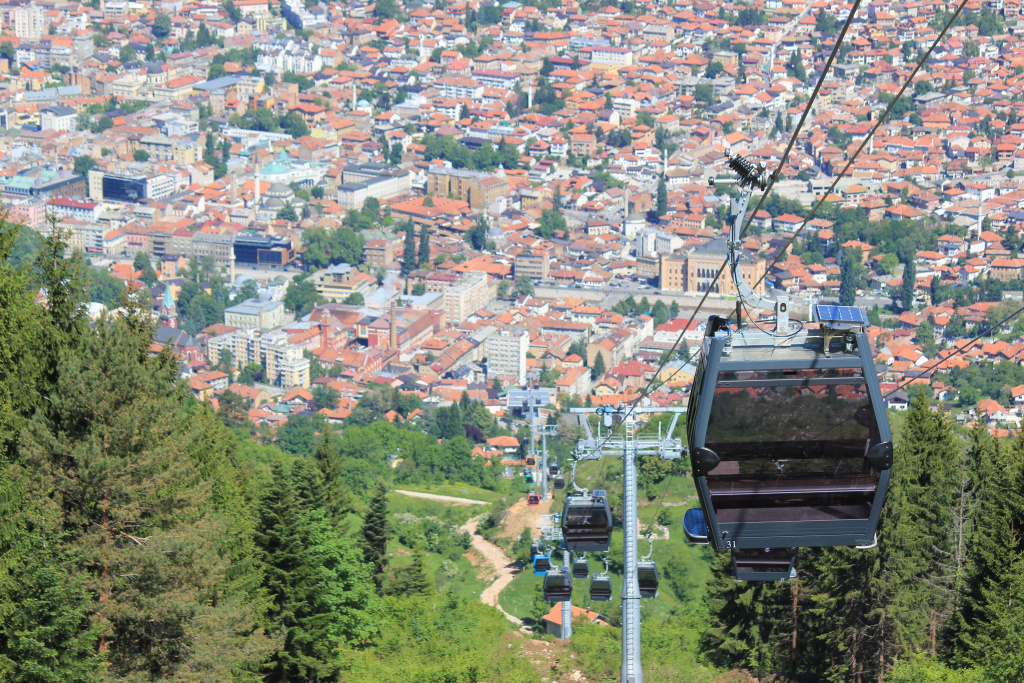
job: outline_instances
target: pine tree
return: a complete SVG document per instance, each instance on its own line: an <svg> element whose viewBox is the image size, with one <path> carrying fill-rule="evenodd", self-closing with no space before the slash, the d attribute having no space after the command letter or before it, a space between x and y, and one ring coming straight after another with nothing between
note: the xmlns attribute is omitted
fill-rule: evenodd
<svg viewBox="0 0 1024 683"><path fill-rule="evenodd" d="M434 589L433 583L427 575L425 565L425 556L423 550L418 546L413 550L412 561L410 566L396 570L389 592L394 595L405 596L431 593Z"/></svg>
<svg viewBox="0 0 1024 683"><path fill-rule="evenodd" d="M326 496L324 488L322 474L318 466L311 458L300 457L292 464L291 477L293 486L295 490L297 504L302 511L306 511L325 508Z"/></svg>
<svg viewBox="0 0 1024 683"><path fill-rule="evenodd" d="M857 289L861 286L863 269L862 260L862 253L859 249L849 248L843 251L840 278L840 288L839 301L840 305L851 306L855 304L857 293Z"/></svg>
<svg viewBox="0 0 1024 683"><path fill-rule="evenodd" d="M387 553L388 530L387 525L387 489L382 481L378 481L372 497L369 502L360 534L360 543L366 563L371 567L373 581L378 595L383 593L385 575L389 564Z"/></svg>
<svg viewBox="0 0 1024 683"><path fill-rule="evenodd" d="M916 265L913 256L906 261L900 291L900 304L903 310L912 310L914 303L914 296L916 284Z"/></svg>
<svg viewBox="0 0 1024 683"><path fill-rule="evenodd" d="M656 212L658 217L666 215L668 210L667 186L664 178L660 178L657 187Z"/></svg>
<svg viewBox="0 0 1024 683"><path fill-rule="evenodd" d="M294 489L280 462L272 464L272 481L261 501L259 522L256 539L262 553L265 570L264 588L271 602L265 618L270 629L279 629L283 638L281 649L276 652L268 668L269 680L281 681L316 678L330 675L332 658L326 638L329 615L319 610L317 600L320 590L314 567L306 552L307 539Z"/></svg>
<svg viewBox="0 0 1024 683"><path fill-rule="evenodd" d="M352 508L352 499L351 492L344 479L341 450L341 440L330 425L325 425L322 429L321 441L315 452L315 457L319 465L322 476L325 501L324 508L330 520L336 525L341 525Z"/></svg>
<svg viewBox="0 0 1024 683"><path fill-rule="evenodd" d="M427 225L424 224L421 228L420 235L420 241L418 249L418 264L419 268L427 268L430 263L430 237Z"/></svg>
<svg viewBox="0 0 1024 683"><path fill-rule="evenodd" d="M410 221L406 226L402 268L402 274L407 275L416 268L417 260L417 253L415 241L415 234L413 225Z"/></svg>
<svg viewBox="0 0 1024 683"><path fill-rule="evenodd" d="M596 356L593 367L591 369L592 380L595 380L603 374L606 370L606 366L603 353L599 351Z"/></svg>

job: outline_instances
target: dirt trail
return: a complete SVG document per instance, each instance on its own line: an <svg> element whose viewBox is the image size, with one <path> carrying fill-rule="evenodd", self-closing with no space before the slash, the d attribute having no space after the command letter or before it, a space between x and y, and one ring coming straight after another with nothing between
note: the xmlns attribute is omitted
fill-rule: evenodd
<svg viewBox="0 0 1024 683"><path fill-rule="evenodd" d="M444 495L418 492L397 489L393 489L392 492L398 493L412 497L425 499L449 503L457 505L490 505L491 503L487 501L478 500L448 496Z"/></svg>
<svg viewBox="0 0 1024 683"><path fill-rule="evenodd" d="M493 568L496 576L495 580L482 592L480 598L483 603L495 607L511 622L521 629L525 628L522 621L516 617L504 611L499 603L498 598L501 592L514 578L518 570L514 563L500 547L488 541L477 533L477 527L484 515L480 515L470 519L460 529L470 534L472 547L478 551Z"/></svg>
<svg viewBox="0 0 1024 683"><path fill-rule="evenodd" d="M517 538L523 530L528 528L535 532L539 525L541 515L550 514L552 503L549 499L535 506L528 506L524 498L512 505L508 510L503 521L504 534L513 538ZM534 533L534 538L538 537L538 534Z"/></svg>

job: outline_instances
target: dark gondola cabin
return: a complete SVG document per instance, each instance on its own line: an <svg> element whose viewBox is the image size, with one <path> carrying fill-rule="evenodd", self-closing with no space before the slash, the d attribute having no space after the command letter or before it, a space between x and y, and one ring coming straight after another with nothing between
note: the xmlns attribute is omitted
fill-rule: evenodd
<svg viewBox="0 0 1024 683"><path fill-rule="evenodd" d="M572 574L573 578L585 578L589 576L589 565L586 557L574 557L572 564Z"/></svg>
<svg viewBox="0 0 1024 683"><path fill-rule="evenodd" d="M538 555L543 553L543 546L540 541L535 541L531 544L530 555L530 560L532 564L534 558Z"/></svg>
<svg viewBox="0 0 1024 683"><path fill-rule="evenodd" d="M571 599L572 589L572 578L567 571L563 570L548 571L543 580L543 586L544 600L550 602L559 602Z"/></svg>
<svg viewBox="0 0 1024 683"><path fill-rule="evenodd" d="M558 465L549 465L549 474L552 476L559 474L559 469Z"/></svg>
<svg viewBox="0 0 1024 683"><path fill-rule="evenodd" d="M550 556L546 553L543 552L536 555L533 559L533 569L535 575L541 575L545 574L550 570L551 566Z"/></svg>
<svg viewBox="0 0 1024 683"><path fill-rule="evenodd" d="M658 597L658 592L659 578L656 563L652 561L642 561L637 563L637 576L640 598L654 598Z"/></svg>
<svg viewBox="0 0 1024 683"><path fill-rule="evenodd" d="M794 566L797 548L754 548L736 550L732 551L733 578L738 581L783 581L796 578L796 571Z"/></svg>
<svg viewBox="0 0 1024 683"><path fill-rule="evenodd" d="M555 476L553 479L553 485L554 489L559 490L565 490L565 480L563 476Z"/></svg>
<svg viewBox="0 0 1024 683"><path fill-rule="evenodd" d="M713 316L708 322L688 408L688 435L696 487L708 530L708 540L715 549L822 546L865 546L872 543L889 482L892 459L891 433L860 309L816 306L821 329L801 330L784 338L746 328L733 333L726 320Z"/></svg>
<svg viewBox="0 0 1024 683"><path fill-rule="evenodd" d="M593 601L610 601L612 598L612 586L610 577L603 575L595 575L591 580L589 588L590 599Z"/></svg>
<svg viewBox="0 0 1024 683"><path fill-rule="evenodd" d="M612 526L612 519L606 496L603 491L595 491L593 495L567 497L561 518L562 529L564 542L567 548L576 552L606 552L609 548Z"/></svg>

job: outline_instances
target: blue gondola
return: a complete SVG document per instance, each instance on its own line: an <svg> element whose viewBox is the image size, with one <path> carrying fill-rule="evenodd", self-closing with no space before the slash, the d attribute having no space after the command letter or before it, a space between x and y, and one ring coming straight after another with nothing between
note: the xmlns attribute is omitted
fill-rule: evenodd
<svg viewBox="0 0 1024 683"><path fill-rule="evenodd" d="M541 552L534 556L532 563L533 565L533 571L535 575L543 575L547 573L552 566L550 556L547 552Z"/></svg>
<svg viewBox="0 0 1024 683"><path fill-rule="evenodd" d="M708 544L708 531L707 526L703 512L700 508L690 508L684 513L683 520L684 533L689 541L695 544Z"/></svg>

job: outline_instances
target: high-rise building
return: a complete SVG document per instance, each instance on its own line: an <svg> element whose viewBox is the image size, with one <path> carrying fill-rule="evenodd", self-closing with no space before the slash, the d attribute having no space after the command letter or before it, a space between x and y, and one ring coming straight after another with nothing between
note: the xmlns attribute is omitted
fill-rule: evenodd
<svg viewBox="0 0 1024 683"><path fill-rule="evenodd" d="M14 10L14 31L17 38L28 40L38 40L46 34L45 12L42 6L31 3L19 7Z"/></svg>
<svg viewBox="0 0 1024 683"><path fill-rule="evenodd" d="M489 378L499 375L509 375L515 377L517 384L522 385L526 382L527 360L526 356L531 338L526 330L518 328L506 328L486 340L487 369Z"/></svg>
<svg viewBox="0 0 1024 683"><path fill-rule="evenodd" d="M209 362L213 365L219 363L221 355L226 351L231 352L234 366L242 369L250 363L258 363L264 367L264 375L266 383L287 388L310 386L310 360L304 357L302 347L288 342L287 334L280 330L267 331L253 330L244 331L240 330L212 338L208 342Z"/></svg>

